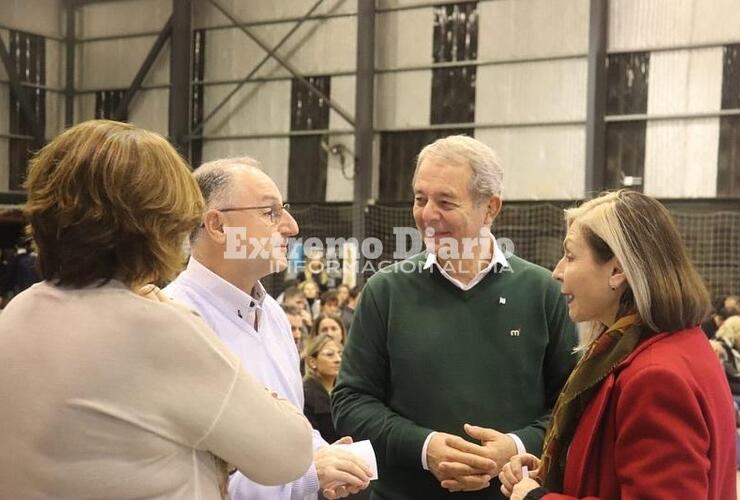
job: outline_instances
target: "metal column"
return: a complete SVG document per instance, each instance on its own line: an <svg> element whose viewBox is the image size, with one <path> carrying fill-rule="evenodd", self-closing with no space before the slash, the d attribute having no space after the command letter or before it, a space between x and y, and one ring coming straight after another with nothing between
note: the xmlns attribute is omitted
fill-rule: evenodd
<svg viewBox="0 0 740 500"><path fill-rule="evenodd" d="M190 158L188 140L190 125L191 97L190 86L192 78L192 0L172 0L173 9L170 60L169 126L169 137L171 142L185 158Z"/></svg>
<svg viewBox="0 0 740 500"><path fill-rule="evenodd" d="M355 120L355 156L353 234L361 244L366 235L365 226L365 212L372 196L373 143L374 137L374 100L375 58L374 53L375 31L375 0L358 0L357 31L357 58ZM364 264L364 260L360 254L360 270ZM358 282L362 283L363 277L361 273L358 277Z"/></svg>
<svg viewBox="0 0 740 500"><path fill-rule="evenodd" d="M590 0L589 40L587 105L586 146L585 198L589 198L605 188L606 138L606 125L605 121L607 84L606 75L607 35L608 4L607 0Z"/></svg>

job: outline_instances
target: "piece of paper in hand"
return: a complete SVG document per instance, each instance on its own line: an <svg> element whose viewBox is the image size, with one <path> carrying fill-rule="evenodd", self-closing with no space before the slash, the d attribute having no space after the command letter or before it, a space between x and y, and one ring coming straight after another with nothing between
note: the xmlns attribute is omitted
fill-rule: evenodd
<svg viewBox="0 0 740 500"><path fill-rule="evenodd" d="M350 444L335 444L331 446L341 447L358 456L367 463L371 471L371 475L370 479L374 480L378 479L378 471L375 453L370 441L368 439Z"/></svg>
<svg viewBox="0 0 740 500"><path fill-rule="evenodd" d="M522 478L529 478L528 466L523 466L521 467L522 473Z"/></svg>

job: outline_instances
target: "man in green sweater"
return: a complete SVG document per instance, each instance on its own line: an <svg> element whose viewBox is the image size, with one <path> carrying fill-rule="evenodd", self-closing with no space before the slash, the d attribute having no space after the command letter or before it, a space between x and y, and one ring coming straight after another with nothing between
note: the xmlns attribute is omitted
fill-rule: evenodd
<svg viewBox="0 0 740 500"><path fill-rule="evenodd" d="M338 433L372 441L377 455L380 478L372 484L372 498L386 500L460 498L481 499L502 498L496 477L501 467L517 452L539 454L552 407L576 360L573 350L577 341L574 325L569 321L564 297L547 270L512 255L506 258L489 229L501 208L502 172L491 149L481 142L465 136L450 136L425 147L419 155L413 182L415 223L424 237L426 251L379 271L368 281L356 310L332 404L332 413Z"/></svg>

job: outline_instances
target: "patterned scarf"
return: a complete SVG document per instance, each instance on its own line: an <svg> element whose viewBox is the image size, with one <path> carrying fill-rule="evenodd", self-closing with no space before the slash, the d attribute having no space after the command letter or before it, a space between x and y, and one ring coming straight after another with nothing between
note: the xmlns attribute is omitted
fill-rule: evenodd
<svg viewBox="0 0 740 500"><path fill-rule="evenodd" d="M566 456L579 421L584 411L604 380L635 348L643 336L638 314L630 314L619 319L606 331L597 338L573 370L556 403L544 441L541 467L539 476L544 487L554 492L563 492L563 486Z"/></svg>

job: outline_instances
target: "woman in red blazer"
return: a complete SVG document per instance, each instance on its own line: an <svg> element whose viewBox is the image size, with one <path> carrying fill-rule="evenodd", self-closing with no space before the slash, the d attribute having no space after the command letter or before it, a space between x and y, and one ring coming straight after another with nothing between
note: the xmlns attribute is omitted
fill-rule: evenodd
<svg viewBox="0 0 740 500"><path fill-rule="evenodd" d="M590 323L591 329L583 344L584 355L560 395L547 432L541 460L529 454L515 456L500 472L503 493L513 499L561 499L570 498L631 499L635 498L735 500L736 496L735 457L735 428L730 391L717 359L698 325L709 309L709 294L690 261L684 245L667 210L658 201L637 192L621 191L601 196L565 213L569 231L564 242L564 255L553 273L568 301L571 320Z"/></svg>

